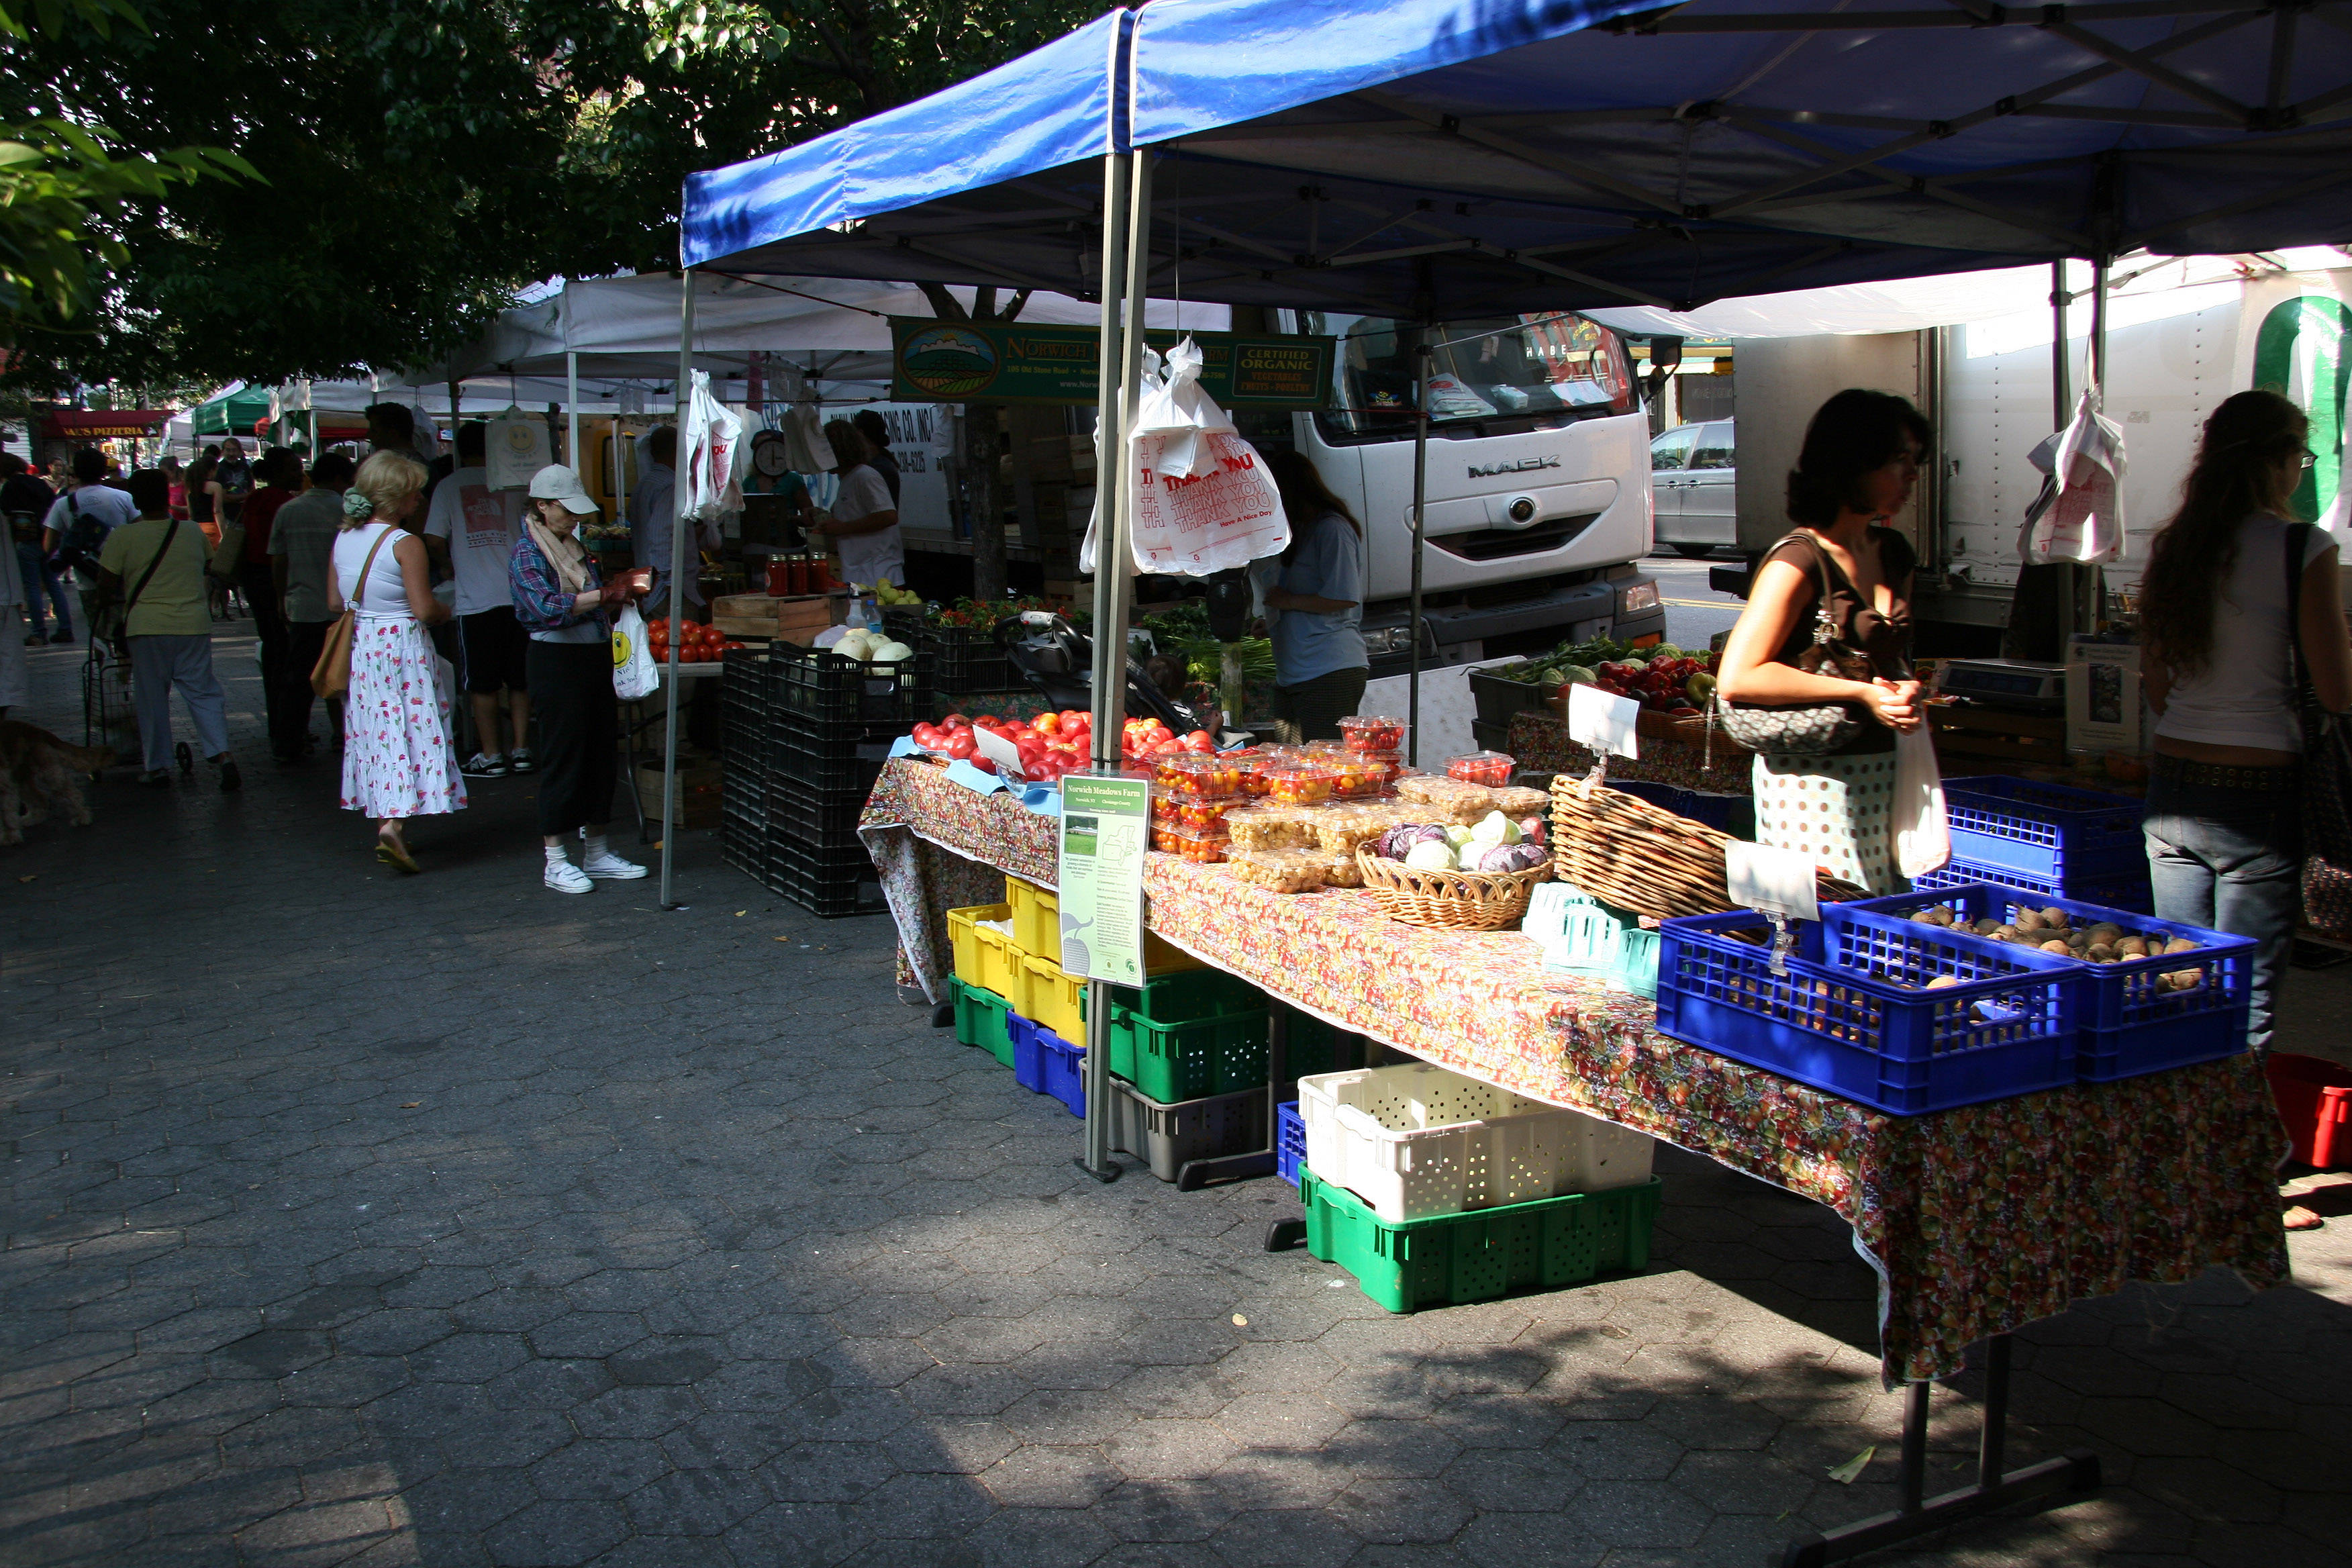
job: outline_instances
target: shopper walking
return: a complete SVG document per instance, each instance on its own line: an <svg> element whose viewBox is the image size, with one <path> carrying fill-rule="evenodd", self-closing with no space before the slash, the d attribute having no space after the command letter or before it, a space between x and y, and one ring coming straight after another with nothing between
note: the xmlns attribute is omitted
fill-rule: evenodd
<svg viewBox="0 0 2352 1568"><path fill-rule="evenodd" d="M529 745L528 637L515 615L509 568L521 532L521 499L514 492L491 489L486 471L486 425L471 421L456 430L457 466L434 492L424 531L428 552L453 573L461 648L461 679L471 703L478 746L460 768L468 777L498 777L533 771L536 763ZM500 696L506 697L509 729L502 726ZM511 745L501 745L506 732L511 732Z"/></svg>
<svg viewBox="0 0 2352 1568"><path fill-rule="evenodd" d="M2352 709L2352 649L2338 586L2336 546L2324 530L2291 521L2292 499L2308 463L2308 423L2302 410L2276 393L2254 389L2226 398L2207 420L2179 510L2155 538L2140 586L2143 690L2157 717L2144 826L2157 915L2261 942L2252 967L2248 1040L2258 1056L2271 1047L2277 994L2299 910L2303 858L2299 803L2301 730L2290 680L2290 650L2299 648L2319 702L2333 712ZM2288 598L2290 576L2300 574L2296 599Z"/></svg>
<svg viewBox="0 0 2352 1568"><path fill-rule="evenodd" d="M344 522L343 496L353 481L354 465L347 456L331 451L315 460L310 470L310 489L279 507L268 538L273 584L288 630L283 682L271 712L271 747L276 762L291 765L305 762L311 744L309 723L315 695L310 679L336 618L330 611L331 556ZM334 696L327 700L331 750L341 750L344 700Z"/></svg>
<svg viewBox="0 0 2352 1568"><path fill-rule="evenodd" d="M1360 526L1304 455L1286 450L1274 453L1266 459L1291 526L1291 542L1277 560L1256 568L1273 648L1276 679L1271 702L1282 734L1288 742L1339 739L1338 720L1359 712L1369 675L1369 661L1360 629L1366 560Z"/></svg>
<svg viewBox="0 0 2352 1568"><path fill-rule="evenodd" d="M254 477L257 484L245 501L237 524L243 536L236 560L215 562L215 575L237 586L252 616L258 640L269 729L273 738L278 731L277 714L289 656L287 626L274 579L269 545L274 523L283 506L297 497L303 479L299 459L290 447L272 447L255 466Z"/></svg>
<svg viewBox="0 0 2352 1568"><path fill-rule="evenodd" d="M575 536L581 520L598 511L572 468L552 464L533 476L524 532L510 558L510 595L515 615L529 633L528 683L539 719L541 751L537 810L544 850L543 885L564 893L593 891L593 880L641 879L646 869L613 853L606 838L618 761L619 722L613 677L610 616L625 601L649 592L648 571L634 568L609 585L602 583L593 559ZM568 859L568 841L576 832L584 841L579 865Z"/></svg>
<svg viewBox="0 0 2352 1568"><path fill-rule="evenodd" d="M220 447L207 444L186 472L184 486L189 519L205 535L210 547L216 547L221 536L219 519L223 489L215 476L220 458Z"/></svg>
<svg viewBox="0 0 2352 1568"><path fill-rule="evenodd" d="M190 521L185 470L176 456L166 454L158 465L169 482L169 515L184 522Z"/></svg>
<svg viewBox="0 0 2352 1568"><path fill-rule="evenodd" d="M341 805L377 824L377 859L412 875L421 869L404 837L406 820L463 810L467 800L449 738L452 694L445 689L425 627L447 619L451 612L431 591L425 546L403 525L418 506L426 474L423 464L403 454L379 451L362 464L342 505L347 523L334 542L329 610L339 618L347 604L356 611L343 757Z"/></svg>
<svg viewBox="0 0 2352 1568"><path fill-rule="evenodd" d="M92 609L99 583L97 573L104 542L113 531L135 519L138 511L129 493L104 484L105 458L93 447L76 451L65 493L52 505L44 522L43 547L52 559L74 573L86 623L94 640L101 631ZM119 636L119 626L108 635Z"/></svg>
<svg viewBox="0 0 2352 1568"><path fill-rule="evenodd" d="M846 582L870 587L886 581L903 587L905 580L903 543L898 512L884 477L872 462L868 444L849 421L827 421L824 430L835 454L840 485L831 510L831 521L811 523L810 532L834 538L842 559L842 574Z"/></svg>
<svg viewBox="0 0 2352 1568"><path fill-rule="evenodd" d="M56 493L15 454L0 454L0 512L6 516L12 552L17 563L29 630L24 639L26 647L48 642L69 644L73 639L71 615L58 567L43 546L44 521L56 501ZM45 633L44 595L58 623L55 633Z"/></svg>
<svg viewBox="0 0 2352 1568"><path fill-rule="evenodd" d="M1813 708L1842 702L1865 722L1861 734L1832 754L1759 754L1752 765L1759 842L1803 852L1832 876L1877 894L1906 888L1895 868L1891 812L1895 774L1895 733L1920 725L1919 683L1912 678L1910 604L1916 557L1907 539L1885 524L1907 500L1931 442L1931 427L1911 404L1893 395L1851 388L1833 396L1815 414L1787 485L1786 512L1795 527L1763 556L1720 661L1718 693L1742 706ZM1824 625L1852 658L1824 657L1815 634Z"/></svg>
<svg viewBox="0 0 2352 1568"><path fill-rule="evenodd" d="M168 784L173 751L170 698L175 689L188 711L203 754L215 766L222 793L238 790L242 780L226 738L224 690L214 668L206 599L206 551L201 533L169 516L168 482L159 469L133 473L130 498L137 517L109 533L97 563L100 586L121 604L142 753L142 784Z"/></svg>

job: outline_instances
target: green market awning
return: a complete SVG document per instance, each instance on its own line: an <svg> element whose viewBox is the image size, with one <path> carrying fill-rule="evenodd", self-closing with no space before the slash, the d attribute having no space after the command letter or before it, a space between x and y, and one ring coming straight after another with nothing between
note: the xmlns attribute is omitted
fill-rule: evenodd
<svg viewBox="0 0 2352 1568"><path fill-rule="evenodd" d="M242 388L198 405L191 414L193 431L198 437L232 435L247 438L254 437L257 422L267 419L270 413L270 395L267 389Z"/></svg>

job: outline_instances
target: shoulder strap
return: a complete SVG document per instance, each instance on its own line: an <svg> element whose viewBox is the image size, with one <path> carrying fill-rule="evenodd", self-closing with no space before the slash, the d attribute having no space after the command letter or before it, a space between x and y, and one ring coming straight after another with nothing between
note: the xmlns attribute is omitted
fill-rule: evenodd
<svg viewBox="0 0 2352 1568"><path fill-rule="evenodd" d="M1835 640L1839 631L1831 607L1832 587L1829 574L1830 560L1820 541L1805 529L1793 529L1767 553L1776 552L1780 545L1793 540L1802 541L1813 554L1819 584L1813 640L1819 645Z"/></svg>
<svg viewBox="0 0 2352 1568"><path fill-rule="evenodd" d="M2290 675L2294 689L2300 693L2307 688L2310 676L2300 648L2300 606L2305 562L2314 524L2307 522L2291 523L2286 530L2286 618L2290 659Z"/></svg>
<svg viewBox="0 0 2352 1568"><path fill-rule="evenodd" d="M124 607L126 616L135 605L173 543L179 525L179 520L174 518L170 521L163 538L149 564L129 594Z"/></svg>

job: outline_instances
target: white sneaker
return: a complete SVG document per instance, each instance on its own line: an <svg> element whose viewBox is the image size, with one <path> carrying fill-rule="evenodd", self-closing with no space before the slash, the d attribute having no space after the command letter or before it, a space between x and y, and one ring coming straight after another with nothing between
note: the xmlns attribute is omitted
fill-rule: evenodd
<svg viewBox="0 0 2352 1568"><path fill-rule="evenodd" d="M646 877L648 873L647 867L627 861L608 850L585 855L582 868L587 877L599 879L635 879Z"/></svg>
<svg viewBox="0 0 2352 1568"><path fill-rule="evenodd" d="M588 874L567 859L547 862L544 876L544 885L551 889L564 893L582 894L593 891L594 884Z"/></svg>

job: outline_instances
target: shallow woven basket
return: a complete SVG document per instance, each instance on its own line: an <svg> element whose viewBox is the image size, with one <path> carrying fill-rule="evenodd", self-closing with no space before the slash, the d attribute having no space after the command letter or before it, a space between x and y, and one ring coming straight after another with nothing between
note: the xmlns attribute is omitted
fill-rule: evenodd
<svg viewBox="0 0 2352 1568"><path fill-rule="evenodd" d="M1356 854L1365 887L1389 916L1407 923L1454 930L1498 930L1517 925L1526 913L1535 884L1549 879L1553 872L1549 865L1512 873L1417 870L1360 846Z"/></svg>
<svg viewBox="0 0 2352 1568"><path fill-rule="evenodd" d="M1584 892L1623 910L1657 918L1726 912L1735 907L1727 889L1724 846L1733 841L1727 834L1666 811L1638 796L1562 773L1552 785L1553 865L1559 876ZM1822 901L1842 901L1864 896L1864 890L1824 875L1817 876L1817 893Z"/></svg>

